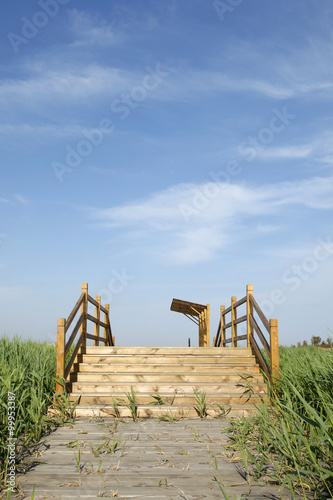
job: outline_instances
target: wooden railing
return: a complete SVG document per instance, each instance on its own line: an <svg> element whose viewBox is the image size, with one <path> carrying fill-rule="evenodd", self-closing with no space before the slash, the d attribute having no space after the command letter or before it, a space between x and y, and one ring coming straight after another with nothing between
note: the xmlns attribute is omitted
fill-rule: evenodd
<svg viewBox="0 0 333 500"><path fill-rule="evenodd" d="M221 317L216 336L213 342L214 347L226 347L227 344L231 343L232 347L237 347L239 341L246 340L247 347L251 347L262 369L271 380L278 377L279 367L278 319L274 319L268 320L257 303L253 296L253 285L247 285L247 291L246 296L237 301L236 297L231 297L231 305L227 308L221 305ZM238 325L246 321L246 334L240 335L237 334ZM246 313L241 316L237 317L237 308L246 303ZM268 364L256 339L255 333L261 344L262 348L266 351L269 360ZM256 318L258 318L269 336L269 342L266 338ZM227 338L226 333L231 328L231 337ZM230 316L228 323L226 318L229 313Z"/></svg>
<svg viewBox="0 0 333 500"><path fill-rule="evenodd" d="M101 304L101 297L97 295L94 300L88 293L88 284L83 282L81 295L67 319L64 318L58 319L57 338L57 355L56 374L57 378L56 387L56 392L61 393L66 389L60 381L67 380L80 349L82 354L86 345L87 339L93 340L96 347L101 342L109 346L114 346L115 341L112 333L109 316L109 306L107 303L104 308ZM65 360L79 332L79 337L66 367ZM94 334L89 334L87 330L88 321L94 322ZM88 303L95 305L95 316L88 314ZM73 322L80 310L81 313L70 335L69 330ZM100 328L104 329L104 335L100 337ZM104 313L104 321L101 320L101 313ZM70 336L68 338L66 342L66 335Z"/></svg>

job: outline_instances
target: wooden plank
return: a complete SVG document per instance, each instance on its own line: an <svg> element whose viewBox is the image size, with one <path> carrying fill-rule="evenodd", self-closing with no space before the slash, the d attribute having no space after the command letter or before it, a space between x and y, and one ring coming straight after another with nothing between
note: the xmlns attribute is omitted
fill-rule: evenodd
<svg viewBox="0 0 333 500"><path fill-rule="evenodd" d="M214 345L215 347L219 347L221 344L221 318L218 327L216 336L214 341Z"/></svg>
<svg viewBox="0 0 333 500"><path fill-rule="evenodd" d="M225 330L231 327L232 326L232 322L230 320L230 322L226 324L223 326L223 330Z"/></svg>
<svg viewBox="0 0 333 500"><path fill-rule="evenodd" d="M227 493L236 498L249 496L249 483L242 478L243 464L235 458L240 455L224 448L230 442L226 430L229 425L228 419L201 420L197 419L183 420L171 423L152 420L139 422L119 421L115 424L114 419L104 418L98 422L80 418L74 422L73 426L60 428L43 440L45 444L39 443L39 457L30 459L45 462L37 464L26 473L17 475L18 483L26 498L31 498L35 486L35 499L49 498L72 500L82 498L89 500L99 497L137 498L143 500L184 498L191 500L202 498L221 499L221 493L216 478L224 484ZM280 491L278 485L266 485L263 480L251 485L251 499L274 498L289 498L291 492ZM91 447L95 449L113 437L122 443L114 453L106 453L104 449L96 458ZM79 439L81 452L80 474L77 465L77 448L68 448L67 444ZM218 472L211 466L217 464ZM99 466L102 472L98 472Z"/></svg>
<svg viewBox="0 0 333 500"><path fill-rule="evenodd" d="M262 332L259 326L253 316L250 316L250 320L251 324L255 330L259 338L269 357L271 358L270 346L267 341Z"/></svg>
<svg viewBox="0 0 333 500"><path fill-rule="evenodd" d="M99 341L100 321L100 310L101 296L97 296L95 297L97 304L95 307L95 318L97 321L94 326L94 334L95 338L94 341L94 345L98 346L99 345Z"/></svg>
<svg viewBox="0 0 333 500"><path fill-rule="evenodd" d="M95 306L96 307L98 306L98 302L92 297L88 294L87 297L88 302L89 302Z"/></svg>
<svg viewBox="0 0 333 500"><path fill-rule="evenodd" d="M98 323L98 319L97 319L93 316L91 314L87 314L87 320L89 320L94 323Z"/></svg>
<svg viewBox="0 0 333 500"><path fill-rule="evenodd" d="M220 315L220 325L221 339L220 344L223 348L224 345L225 335L225 328L224 330L225 322L225 316L224 314L225 310L225 306L223 305L221 306Z"/></svg>
<svg viewBox="0 0 333 500"><path fill-rule="evenodd" d="M96 337L95 335L89 334L87 332L86 337L87 338L91 340L95 340L93 341L97 340L100 341L104 343L105 342L105 338L103 337Z"/></svg>
<svg viewBox="0 0 333 500"><path fill-rule="evenodd" d="M193 315L192 312L194 310L196 317L206 309L206 305L199 304L192 302L182 300L178 299L173 299L170 309L175 312L179 312L180 313Z"/></svg>
<svg viewBox="0 0 333 500"><path fill-rule="evenodd" d="M267 330L270 334L270 325L266 317L260 308L260 307L254 298L253 295L250 295L250 301L252 304L260 319Z"/></svg>
<svg viewBox="0 0 333 500"><path fill-rule="evenodd" d="M237 318L237 311L235 307L235 304L237 301L236 295L231 298L232 305L231 303L232 308L231 313L231 329L232 341L232 345L233 347L237 347L237 342L235 339L237 336L237 327L235 322Z"/></svg>
<svg viewBox="0 0 333 500"><path fill-rule="evenodd" d="M112 332L109 314L109 304L106 304L106 309L107 313L105 315L105 324L106 322L108 326L107 330L108 342L109 346L114 346L115 344L115 339L113 335L112 336Z"/></svg>
<svg viewBox="0 0 333 500"><path fill-rule="evenodd" d="M83 301L84 301L85 296L83 292L77 302L72 311L68 317L66 321L66 325L65 332L68 330L73 320L81 306Z"/></svg>
<svg viewBox="0 0 333 500"><path fill-rule="evenodd" d="M84 314L82 313L79 318L73 330L73 331L66 344L65 351L65 355L66 357L68 353L71 346L72 345L78 331L84 319Z"/></svg>
<svg viewBox="0 0 333 500"><path fill-rule="evenodd" d="M87 322L88 302L87 298L88 296L88 284L86 283L82 283L82 287L81 288L84 295L84 299L81 306L81 314L84 314L84 318L82 323L81 326L81 338L83 335L82 343L82 347L85 348L86 346L86 338L85 336L87 332Z"/></svg>
<svg viewBox="0 0 333 500"><path fill-rule="evenodd" d="M230 312L231 312L232 308L230 305L229 307L224 310L223 314L224 316Z"/></svg>
<svg viewBox="0 0 333 500"><path fill-rule="evenodd" d="M235 339L236 341L240 341L248 339L247 338L247 334L239 336L238 335Z"/></svg>
<svg viewBox="0 0 333 500"><path fill-rule="evenodd" d="M279 353L278 330L278 320L276 319L271 319L270 322L270 329L271 337L270 335L271 351L271 363L272 377L274 378L278 378L279 376Z"/></svg>
<svg viewBox="0 0 333 500"><path fill-rule="evenodd" d="M241 299L236 302L235 301L234 307L237 308L243 304L247 301L247 297L245 295L245 297Z"/></svg>
<svg viewBox="0 0 333 500"><path fill-rule="evenodd" d="M196 319L197 318L184 313L184 315L198 326L199 325L199 321Z"/></svg>
<svg viewBox="0 0 333 500"><path fill-rule="evenodd" d="M270 379L271 377L271 375L270 370L265 359L262 354L256 341L253 336L252 338L251 336L251 345L258 359L260 366L265 372Z"/></svg>
<svg viewBox="0 0 333 500"><path fill-rule="evenodd" d="M65 330L66 320L63 318L59 319L58 318L57 337L57 347L56 370L56 374L57 378L66 378L65 375ZM61 394L64 390L64 387L58 382L56 382L56 392Z"/></svg>
<svg viewBox="0 0 333 500"><path fill-rule="evenodd" d="M253 285L247 285L247 308L246 306L247 313L246 311L247 317L247 336L248 334L247 342L247 346L250 346L250 339L252 335L253 337L253 328L250 322L250 318L251 314L253 317L253 307L249 296L253 296Z"/></svg>
<svg viewBox="0 0 333 500"><path fill-rule="evenodd" d="M100 310L106 314L108 314L108 310L107 309L105 305L105 307L101 305L100 308Z"/></svg>
<svg viewBox="0 0 333 500"><path fill-rule="evenodd" d="M247 321L247 315L244 315L244 316L237 318L234 322L235 325L243 322Z"/></svg>
<svg viewBox="0 0 333 500"><path fill-rule="evenodd" d="M67 377L70 372L72 366L78 353L79 349L83 343L83 342L85 338L85 332L82 332L74 350L68 363L65 369L65 374L64 378L67 379Z"/></svg>
<svg viewBox="0 0 333 500"><path fill-rule="evenodd" d="M209 347L210 345L210 304L207 304L205 314L205 326L206 330L205 341L205 347Z"/></svg>

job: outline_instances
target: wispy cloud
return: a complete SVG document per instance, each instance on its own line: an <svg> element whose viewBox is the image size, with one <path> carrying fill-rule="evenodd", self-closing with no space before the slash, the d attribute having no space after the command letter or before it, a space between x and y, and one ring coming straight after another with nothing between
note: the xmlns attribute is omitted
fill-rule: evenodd
<svg viewBox="0 0 333 500"><path fill-rule="evenodd" d="M136 75L135 73L111 67L101 66L97 64L87 65L83 67L75 64L70 67L57 68L50 66L46 63L42 63L37 66L31 67L30 75L23 77L19 80L3 80L0 84L0 102L7 104L11 103L32 102L37 101L40 103L56 98L67 102L70 101L104 93L111 95L116 95L134 83Z"/></svg>
<svg viewBox="0 0 333 500"><path fill-rule="evenodd" d="M218 194L213 198L204 195L212 191L212 184L182 184L154 194L147 199L135 203L104 209L90 209L90 216L97 226L120 230L130 238L142 245L146 239L150 243L145 250L159 255L170 262L179 264L194 263L212 259L224 247L234 241L233 233L235 226L243 224L252 226L258 236L270 232L283 229L269 223L261 223L260 218L264 216L283 214L285 209L297 204L314 209L333 210L333 177L325 178L316 177L306 180L254 187L243 184L228 184L216 186ZM248 233L244 230L244 235L236 238L249 237ZM187 218L183 217L186 212Z"/></svg>
<svg viewBox="0 0 333 500"><path fill-rule="evenodd" d="M298 146L271 147L257 151L257 157L264 160L268 159L272 160L287 159L298 159L305 158L309 157L313 150L311 146L301 145Z"/></svg>
<svg viewBox="0 0 333 500"><path fill-rule="evenodd" d="M18 202L23 205L27 205L29 203L28 199L23 196L19 194L16 194L15 197Z"/></svg>
<svg viewBox="0 0 333 500"><path fill-rule="evenodd" d="M125 37L123 34L117 33L113 27L98 16L90 14L86 12L75 9L72 9L69 14L72 27L72 32L74 40L70 45L74 47L96 46L99 47L114 46L124 41Z"/></svg>

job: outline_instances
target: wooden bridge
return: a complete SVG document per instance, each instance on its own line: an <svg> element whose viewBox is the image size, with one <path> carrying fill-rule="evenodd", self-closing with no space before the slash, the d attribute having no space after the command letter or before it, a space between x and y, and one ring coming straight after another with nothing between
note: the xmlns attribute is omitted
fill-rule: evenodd
<svg viewBox="0 0 333 500"><path fill-rule="evenodd" d="M133 411L140 417L153 417L163 415L171 417L196 417L204 407L207 415L216 416L223 411L230 411L234 414L248 414L253 408L253 403L266 396L267 388L262 372L271 380L278 377L279 363L278 330L277 319L267 319L254 298L252 285L247 286L246 295L239 300L233 296L229 307L221 306L221 316L216 335L210 347L210 306L174 299L170 310L184 314L199 326L199 347L119 347L115 345L115 338L112 333L108 305L101 306L101 296L91 297L88 293L88 285L83 283L81 295L67 319L58 319L57 350L57 393L68 390L70 399L77 402L76 416L107 416L130 417ZM94 315L88 313L88 303L96 309ZM239 335L239 326L243 322L245 326L245 333ZM94 325L93 333L89 333L88 327ZM241 341L246 342L244 347L238 346ZM88 340L93 341L93 345L88 345Z"/></svg>
<svg viewBox="0 0 333 500"><path fill-rule="evenodd" d="M58 320L57 356L57 392L69 391L70 400L79 402L75 409L77 417L96 416L100 418L77 418L73 424L62 427L41 440L32 456L27 461L30 470L18 478L18 490L34 498L74 499L81 498L89 500L101 497L156 499L174 499L223 498L220 489L223 485L227 494L245 496L254 500L283 497L278 486L261 482L253 484L242 464L239 453L226 450L228 419L201 419L197 416L219 416L232 413L246 414L254 409L253 403L266 396L267 389L261 369L271 379L278 376L279 362L277 320L267 320L253 296L253 287L248 285L245 298L238 300L233 296L229 307L222 306L217 333L210 347L210 307L174 298L171 310L184 314L199 326L199 347L116 347L109 316L109 306L102 307L100 297L92 298L88 293L88 285L83 283L81 295L68 318ZM244 322L246 334L238 331ZM163 417L151 420L136 417ZM190 419L175 421L176 417L186 417ZM88 305L94 308L94 314L89 313ZM246 343L246 347L239 347L240 342ZM131 419L109 417L133 417ZM88 330L93 324L93 333ZM292 498L287 493L283 498Z"/></svg>

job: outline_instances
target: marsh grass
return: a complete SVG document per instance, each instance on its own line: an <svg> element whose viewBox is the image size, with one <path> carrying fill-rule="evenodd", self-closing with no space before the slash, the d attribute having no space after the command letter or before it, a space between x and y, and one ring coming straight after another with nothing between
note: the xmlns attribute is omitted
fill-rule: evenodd
<svg viewBox="0 0 333 500"><path fill-rule="evenodd" d="M66 393L53 399L55 393L56 349L55 345L27 340L23 340L16 336L12 340L5 336L0 339L0 478L0 487L5 484L8 464L8 393L15 393L15 422L13 438L17 438L16 455L17 470L20 470L20 462L25 452L38 441L45 432L73 418L73 406L69 403ZM53 417L47 412L53 407Z"/></svg>
<svg viewBox="0 0 333 500"><path fill-rule="evenodd" d="M321 498L323 494L333 495L333 350L325 351L312 346L297 348L280 348L281 364L280 379L272 385L268 382L271 401L271 405L264 401L256 405L258 411L256 415L244 418L231 419L230 436L232 443L231 447L241 452L243 463L250 464L252 477L257 481L264 477L269 481L279 484L281 488L288 487L293 495L300 494L305 498L307 493L313 494L315 498Z"/></svg>

